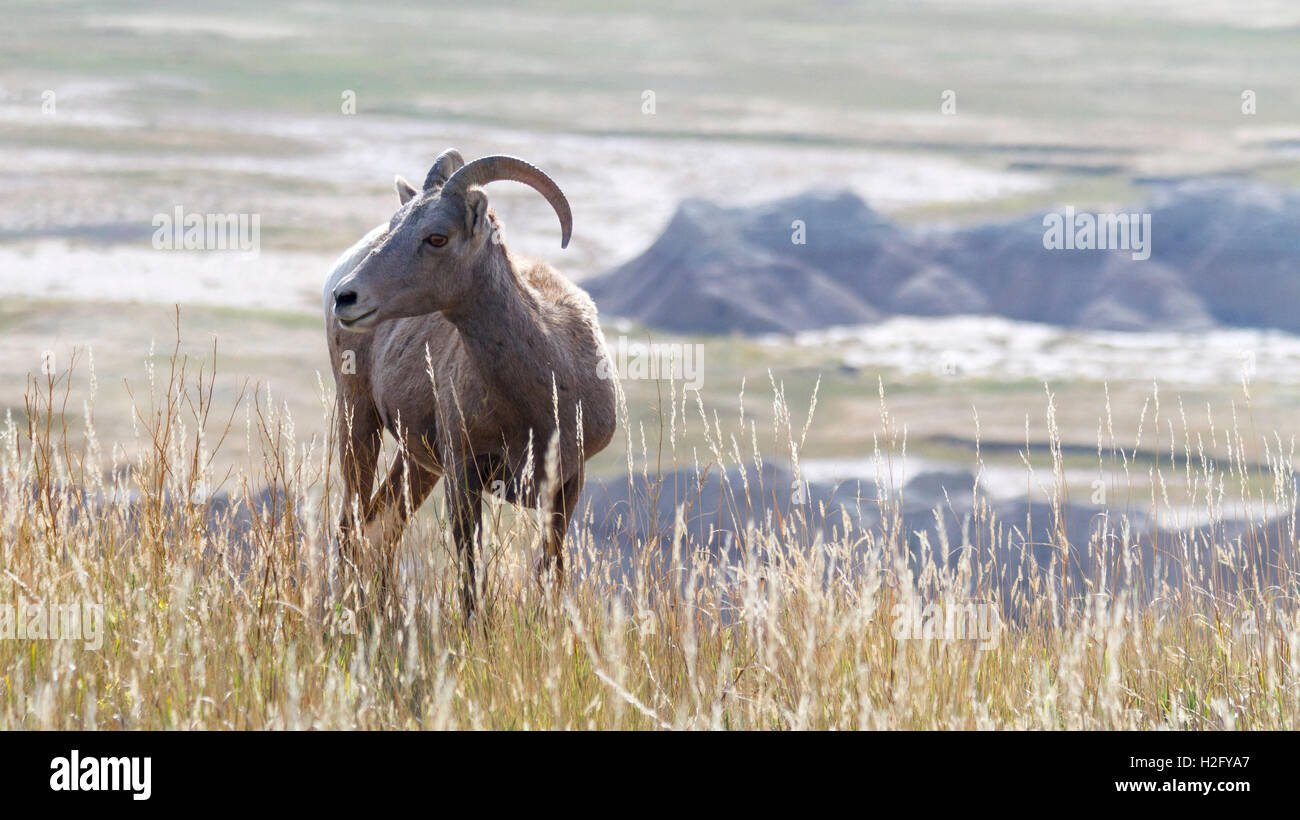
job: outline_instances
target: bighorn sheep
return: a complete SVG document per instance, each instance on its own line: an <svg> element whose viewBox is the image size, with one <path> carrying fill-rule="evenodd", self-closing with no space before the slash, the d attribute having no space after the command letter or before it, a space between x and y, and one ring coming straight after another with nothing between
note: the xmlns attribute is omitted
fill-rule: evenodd
<svg viewBox="0 0 1300 820"><path fill-rule="evenodd" d="M486 490L508 501L550 511L538 574L552 569L563 578L563 542L584 482L584 461L607 446L616 428L615 393L596 309L589 296L547 264L512 255L501 241L500 226L480 186L498 180L522 181L542 194L558 214L566 248L573 228L569 204L557 184L537 167L512 156L488 156L466 164L457 150L446 150L435 161L420 192L398 175L399 208L388 224L377 227L339 258L324 288L327 334L337 389L338 442L346 495L340 526L344 543L355 544L359 528L380 552L385 578L391 566L392 549L411 511L419 507L443 474L455 542L462 560L463 600L467 613L475 607L474 544L481 522L481 493ZM388 478L370 499L384 428L403 444ZM361 510L360 529L353 510Z"/></svg>

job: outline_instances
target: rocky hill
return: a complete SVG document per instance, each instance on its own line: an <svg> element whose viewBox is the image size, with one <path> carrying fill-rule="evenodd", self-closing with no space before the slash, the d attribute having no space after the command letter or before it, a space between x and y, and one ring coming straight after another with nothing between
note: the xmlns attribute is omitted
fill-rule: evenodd
<svg viewBox="0 0 1300 820"><path fill-rule="evenodd" d="M661 236L640 257L584 283L604 313L679 332L742 333L790 332L826 326L869 323L890 315L986 314L1059 325L1112 330L1199 330L1222 324L1300 331L1300 192L1251 184L1215 182L1182 183L1154 188L1150 202L1126 210L1150 216L1150 258L1135 258L1132 249L1068 250L1044 247L1044 214L959 229L907 230L874 211L850 191L813 192L752 207L727 207L696 199L683 202Z"/></svg>

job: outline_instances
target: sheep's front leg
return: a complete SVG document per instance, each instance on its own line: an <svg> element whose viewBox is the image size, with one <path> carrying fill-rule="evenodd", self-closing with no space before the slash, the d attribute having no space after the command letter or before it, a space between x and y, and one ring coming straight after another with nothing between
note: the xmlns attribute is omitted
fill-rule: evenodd
<svg viewBox="0 0 1300 820"><path fill-rule="evenodd" d="M350 559L355 556L346 553L354 545L359 523L354 515L355 510L363 517L374 481L382 440L382 430L379 418L370 401L354 402L340 393L336 403L337 445L344 491L338 525L339 545Z"/></svg>
<svg viewBox="0 0 1300 820"><path fill-rule="evenodd" d="M391 589L397 545L410 516L421 506L442 475L408 458L398 458L394 464L387 479L380 487L371 501L365 517L364 535L379 562L376 573L382 590Z"/></svg>
<svg viewBox="0 0 1300 820"><path fill-rule="evenodd" d="M448 509L452 518L453 534L458 550L462 587L462 605L466 617L472 615L476 607L475 542L481 530L481 478L472 463L468 469L461 469L457 480L448 480L446 487Z"/></svg>
<svg viewBox="0 0 1300 820"><path fill-rule="evenodd" d="M543 534L543 554L537 567L538 581L544 586L546 575L553 571L557 590L562 589L565 573L563 547L571 517L576 508L584 483L584 476L580 473L565 482L557 493L552 502L550 519Z"/></svg>

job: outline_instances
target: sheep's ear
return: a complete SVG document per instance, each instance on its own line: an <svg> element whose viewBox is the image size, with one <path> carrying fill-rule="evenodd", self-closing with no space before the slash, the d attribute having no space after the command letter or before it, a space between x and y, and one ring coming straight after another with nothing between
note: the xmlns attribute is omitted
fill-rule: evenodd
<svg viewBox="0 0 1300 820"><path fill-rule="evenodd" d="M395 176L395 185L399 198L400 204L404 205L419 192L406 180L400 175Z"/></svg>
<svg viewBox="0 0 1300 820"><path fill-rule="evenodd" d="M470 235L476 243L490 237L493 229L490 218L490 208L488 199L484 192L476 188L473 188L463 194L463 198L465 206L465 219Z"/></svg>

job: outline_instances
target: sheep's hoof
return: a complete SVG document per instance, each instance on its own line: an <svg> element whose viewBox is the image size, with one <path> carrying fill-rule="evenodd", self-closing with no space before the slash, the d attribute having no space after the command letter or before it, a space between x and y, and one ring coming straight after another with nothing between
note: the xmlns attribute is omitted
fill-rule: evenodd
<svg viewBox="0 0 1300 820"><path fill-rule="evenodd" d="M467 625L473 622L476 618L478 611L476 597L472 593L462 592L460 597L461 609Z"/></svg>

